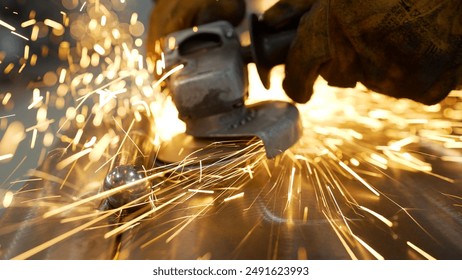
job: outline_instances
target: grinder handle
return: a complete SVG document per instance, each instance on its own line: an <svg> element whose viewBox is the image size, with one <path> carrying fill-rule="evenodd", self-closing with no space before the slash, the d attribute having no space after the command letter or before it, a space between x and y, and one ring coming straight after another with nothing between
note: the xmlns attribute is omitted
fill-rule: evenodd
<svg viewBox="0 0 462 280"><path fill-rule="evenodd" d="M296 35L296 28L281 30L275 30L268 27L261 21L259 21L256 15L252 14L250 18L250 25L249 29L251 41L251 44L243 49L243 53L244 59L247 63L252 62L256 64L259 75L264 86L268 89L270 86L270 72L273 67L280 64L284 64L291 45Z"/></svg>

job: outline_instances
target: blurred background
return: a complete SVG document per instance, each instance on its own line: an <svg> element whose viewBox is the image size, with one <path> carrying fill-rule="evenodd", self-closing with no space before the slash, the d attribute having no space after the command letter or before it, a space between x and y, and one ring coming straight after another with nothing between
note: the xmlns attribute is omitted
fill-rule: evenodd
<svg viewBox="0 0 462 280"><path fill-rule="evenodd" d="M86 1L66 0L35 1L31 0L0 0L0 21L5 24L0 25L0 97L4 104L0 108L0 117L14 114L16 118L20 119L26 129L36 123L36 111L28 109L32 99L34 89L39 88L44 92L56 93L58 86L57 79L61 69L69 68L67 53L74 52L78 42L89 29L80 27L85 21L89 22L89 16L84 13L79 14L80 9L85 9ZM0 161L0 179L4 185L10 180L25 175L27 171L38 166L54 143L39 144L32 148L30 141L17 141L21 142L14 152L15 156L10 159ZM136 37L144 41L149 17L154 2L149 0L137 1L104 1L100 3L114 3L112 12L116 13L118 22L125 23L130 23L130 19L135 12L139 23L143 24L142 31L138 33ZM48 106L47 111L48 118L58 120L66 114L66 107ZM2 128L0 132L0 140L4 136L9 118L1 118ZM58 131L59 123L51 123L49 128L42 131ZM43 143L45 133L38 133L37 143ZM137 47L134 43L133 48L139 49L140 54L145 52L144 43ZM78 24L64 26L65 19L69 22L81 22ZM53 22L62 24L62 29L53 27ZM6 140L0 144L8 147L10 140ZM93 69L88 68L84 71L98 71L98 66ZM20 187L20 184L13 184L13 189ZM12 35L12 29L17 31ZM17 140L22 139L19 135Z"/></svg>

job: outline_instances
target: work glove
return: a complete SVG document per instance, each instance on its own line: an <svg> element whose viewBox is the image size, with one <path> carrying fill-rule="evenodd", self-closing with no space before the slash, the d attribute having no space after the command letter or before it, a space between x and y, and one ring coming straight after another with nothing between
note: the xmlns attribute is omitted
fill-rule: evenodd
<svg viewBox="0 0 462 280"><path fill-rule="evenodd" d="M189 0L185 1L177 0L156 0L154 9L151 14L149 29L147 40L147 54L156 56L158 52L155 48L155 42L168 34L176 31L219 20L226 20L234 25L238 25L242 20L245 14L245 0Z"/></svg>
<svg viewBox="0 0 462 280"><path fill-rule="evenodd" d="M461 84L462 58L462 0L306 0L281 0L263 14L263 21L275 29L281 29L299 19L297 32L286 61L283 88L294 101L305 104L313 94L313 84L320 74L330 85L341 87L354 87L358 81L374 91L398 98L408 98L426 104L434 104L445 98L451 90Z"/></svg>

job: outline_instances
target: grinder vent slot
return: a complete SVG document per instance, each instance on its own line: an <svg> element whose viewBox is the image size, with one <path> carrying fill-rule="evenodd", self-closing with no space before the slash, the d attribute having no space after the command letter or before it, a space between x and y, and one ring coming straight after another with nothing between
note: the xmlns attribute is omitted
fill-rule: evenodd
<svg viewBox="0 0 462 280"><path fill-rule="evenodd" d="M197 53L198 52L205 52L211 49L219 47L223 44L220 36L216 34L212 33L200 33L190 37L186 39L180 44L179 49L179 53L181 56L185 56Z"/></svg>

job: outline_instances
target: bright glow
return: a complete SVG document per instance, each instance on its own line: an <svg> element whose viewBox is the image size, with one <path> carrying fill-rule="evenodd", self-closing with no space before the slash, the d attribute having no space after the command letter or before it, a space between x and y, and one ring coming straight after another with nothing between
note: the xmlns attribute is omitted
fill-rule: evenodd
<svg viewBox="0 0 462 280"><path fill-rule="evenodd" d="M14 195L14 193L10 191L7 191L4 196L3 201L3 206L4 208L8 208L10 206L13 201Z"/></svg>

